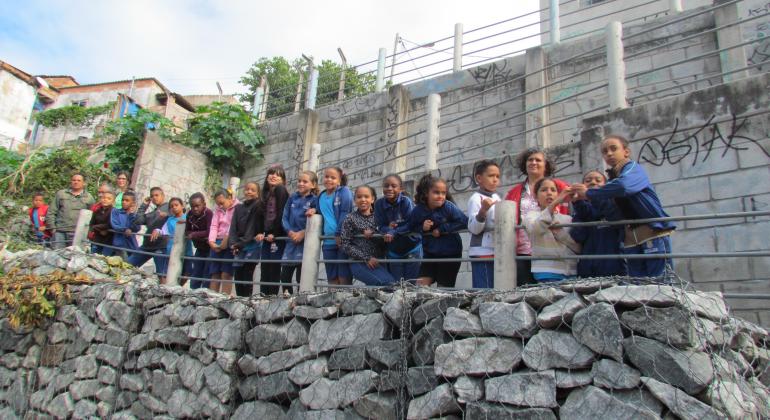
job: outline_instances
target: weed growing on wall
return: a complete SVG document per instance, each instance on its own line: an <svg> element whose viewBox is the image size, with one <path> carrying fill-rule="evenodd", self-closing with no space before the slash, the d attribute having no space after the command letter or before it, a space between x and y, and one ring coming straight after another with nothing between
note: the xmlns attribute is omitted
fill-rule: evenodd
<svg viewBox="0 0 770 420"><path fill-rule="evenodd" d="M108 136L114 136L116 140L101 147L105 152L105 158L110 167L115 171L122 170L131 173L132 171L147 130L153 130L162 138L172 140L174 123L170 120L157 113L144 109L139 109L136 114L126 116L109 122L104 129L104 134Z"/></svg>
<svg viewBox="0 0 770 420"><path fill-rule="evenodd" d="M111 102L101 106L89 107L85 107L77 105L73 105L50 109L37 113L34 117L36 121L45 127L50 128L55 128L64 126L81 127L85 127L91 125L96 117L110 112L114 107L115 102Z"/></svg>

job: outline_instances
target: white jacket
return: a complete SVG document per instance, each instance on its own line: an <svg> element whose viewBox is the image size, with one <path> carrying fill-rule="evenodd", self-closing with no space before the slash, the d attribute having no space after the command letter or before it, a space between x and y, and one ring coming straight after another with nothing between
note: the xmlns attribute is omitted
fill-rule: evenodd
<svg viewBox="0 0 770 420"><path fill-rule="evenodd" d="M494 255L494 232L495 206L492 206L487 212L486 218L483 222L479 222L476 217L481 207L482 200L486 198L491 198L497 202L501 201L500 195L494 193L490 194L485 191L477 191L470 197L467 205L468 225L468 229L471 234L470 243L468 252L469 256L490 256Z"/></svg>
<svg viewBox="0 0 770 420"><path fill-rule="evenodd" d="M557 212L552 215L547 209L537 212L533 211L526 214L522 220L532 244L532 256L573 256L580 253L581 246L573 240L569 234L569 228L562 228L555 231L548 228L553 223L571 223L572 217ZM532 273L538 273L547 272L568 275L576 275L577 260L573 259L563 260L532 260Z"/></svg>

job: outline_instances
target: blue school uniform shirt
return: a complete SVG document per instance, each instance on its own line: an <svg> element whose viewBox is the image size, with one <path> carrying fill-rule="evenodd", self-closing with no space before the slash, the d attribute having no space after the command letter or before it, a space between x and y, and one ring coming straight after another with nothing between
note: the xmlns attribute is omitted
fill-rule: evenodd
<svg viewBox="0 0 770 420"><path fill-rule="evenodd" d="M415 207L410 216L406 229L400 229L399 232L407 231L421 234L423 248L426 254L441 256L457 255L462 253L462 242L459 234L455 232L465 229L468 223L467 216L452 202L446 201L443 206L432 210L424 205L420 204ZM438 229L442 234L440 237L436 238L426 232L423 236L423 221L428 220L433 221L433 229Z"/></svg>
<svg viewBox="0 0 770 420"><path fill-rule="evenodd" d="M589 226L573 227L569 229L569 233L573 240L581 244L582 248L581 254L590 255L609 255L621 253L621 244L623 240L623 227L615 225L607 226ZM573 202L573 222L585 222L596 221L604 219L610 221L623 219L612 200L596 200L596 204L583 200ZM603 260L589 259L580 259L577 264L577 273L579 277L626 275L627 271L624 259L607 259Z"/></svg>
<svg viewBox="0 0 770 420"><path fill-rule="evenodd" d="M339 236L342 223L345 218L353 210L353 199L351 191L345 186L338 186L332 195L324 191L316 197L310 207L317 209L324 218L324 235L335 236ZM336 246L336 242L332 239L328 239L323 241L323 245ZM321 204L322 200L326 200L326 211ZM331 202L331 211L328 206Z"/></svg>
<svg viewBox="0 0 770 420"><path fill-rule="evenodd" d="M408 197L400 193L394 203L389 202L385 197L377 199L374 205L374 215L379 233L394 235L394 240L387 244L389 252L401 256L411 253L416 249L421 246L421 238L417 235L397 234L397 230L407 224L410 216L414 208L414 202ZM396 229L389 226L393 221L397 224Z"/></svg>
<svg viewBox="0 0 770 420"><path fill-rule="evenodd" d="M35 230L35 235L39 238L43 238L44 235L43 232L39 231L40 226L38 214L38 209L34 208L32 212L32 219L34 226Z"/></svg>
<svg viewBox="0 0 770 420"><path fill-rule="evenodd" d="M135 233L140 229L135 223L136 213L127 213L125 209L121 209L113 208L111 213L110 222L112 229L119 232L123 232L128 229ZM134 250L138 248L138 244L134 235L127 235L124 233L115 233L113 236L113 240L112 245L116 247L125 248L130 250Z"/></svg>
<svg viewBox="0 0 770 420"><path fill-rule="evenodd" d="M307 220L306 211L311 208L312 204L316 197L312 193L305 196L304 197L295 191L288 199L285 205L281 221L284 229L287 232L291 231L296 232L302 231L306 229ZM296 244L292 241L288 240L285 247L283 259L290 260L297 260L302 258L302 254L304 242Z"/></svg>

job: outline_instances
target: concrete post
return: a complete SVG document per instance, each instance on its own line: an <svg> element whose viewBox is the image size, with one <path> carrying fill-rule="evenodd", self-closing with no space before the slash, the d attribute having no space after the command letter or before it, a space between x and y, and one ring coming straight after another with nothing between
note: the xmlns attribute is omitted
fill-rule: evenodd
<svg viewBox="0 0 770 420"><path fill-rule="evenodd" d="M303 79L304 74L301 70L301 66L297 68L299 78L296 91L296 95L294 103L294 112L298 112L300 110L301 102L302 91Z"/></svg>
<svg viewBox="0 0 770 420"><path fill-rule="evenodd" d="M398 32L395 35L394 42L394 46L392 56L390 74L389 80L392 86L394 82L393 80L395 72L395 68L397 61L397 57L398 45L400 40L400 36Z"/></svg>
<svg viewBox="0 0 770 420"><path fill-rule="evenodd" d="M383 173L400 173L406 170L406 156L403 155L407 152L408 144L408 140L404 138L408 135L408 125L403 122L409 118L410 104L410 99L408 90L401 85L391 86L388 90L388 103L384 109L383 116L383 124L385 131L383 141L386 142L383 166Z"/></svg>
<svg viewBox="0 0 770 420"><path fill-rule="evenodd" d="M526 138L526 147L532 147L541 146L546 148L550 146L550 127L543 127L549 120L549 112L548 107L542 106L548 102L548 94L547 89L542 88L547 84L547 73L544 69L546 64L545 55L544 51L542 47L534 47L526 51L525 72L527 75L525 82L525 88L528 93L525 98L525 108L527 111L525 120Z"/></svg>
<svg viewBox="0 0 770 420"><path fill-rule="evenodd" d="M92 215L92 210L82 209L79 213L75 228L73 237L72 246L81 248L85 246L87 241L87 235L89 230L89 226Z"/></svg>
<svg viewBox="0 0 770 420"><path fill-rule="evenodd" d="M316 100L318 85L319 72L317 69L313 68L310 73L310 79L308 82L308 91L307 91L305 107L307 109L315 109Z"/></svg>
<svg viewBox="0 0 770 420"><path fill-rule="evenodd" d="M263 86L258 86L255 92L252 111L252 115L257 121L261 115L264 96L264 90Z"/></svg>
<svg viewBox="0 0 770 420"><path fill-rule="evenodd" d="M453 68L453 72L458 72L462 70L463 41L463 23L456 23L454 30L454 47Z"/></svg>
<svg viewBox="0 0 770 420"><path fill-rule="evenodd" d="M315 143L317 144L312 144L310 151L310 156L308 161L307 170L313 172L317 173L319 169L321 148L321 144Z"/></svg>
<svg viewBox="0 0 770 420"><path fill-rule="evenodd" d="M185 235L186 223L182 220L178 220L177 223L174 234L172 247L169 254L169 260L166 278L166 284L170 286L175 286L179 285L179 278L183 271L184 264L183 257L186 245Z"/></svg>
<svg viewBox="0 0 770 420"><path fill-rule="evenodd" d="M683 11L682 0L669 0L669 12L672 13L680 13Z"/></svg>
<svg viewBox="0 0 770 420"><path fill-rule="evenodd" d="M425 142L426 152L426 167L428 171L438 170L438 166L437 162L439 153L439 132L440 110L441 98L439 94L434 93L429 95L427 99L427 129L426 127L427 137Z"/></svg>
<svg viewBox="0 0 770 420"><path fill-rule="evenodd" d="M747 62L746 51L744 47L737 47L724 51L719 54L722 72L724 73L739 69L747 66ZM733 25L733 26L721 29L717 31L717 48L724 48L744 42L741 25ZM733 23L740 20L738 6L736 2L714 10L715 26L722 26ZM722 76L725 83L744 78L749 76L749 70L744 70ZM729 3L727 0L715 0L713 4L717 5Z"/></svg>
<svg viewBox="0 0 770 420"><path fill-rule="evenodd" d="M495 204L495 238L494 281L496 290L511 290L517 288L517 280L516 275L517 271L515 258L517 245L516 238L516 202L505 200Z"/></svg>
<svg viewBox="0 0 770 420"><path fill-rule="evenodd" d="M321 246L321 236L323 223L323 219L320 214L316 214L308 218L306 229L299 288L300 293L314 292L318 276L319 265L318 261L320 256Z"/></svg>
<svg viewBox="0 0 770 420"><path fill-rule="evenodd" d="M606 30L607 68L608 75L610 111L627 108L626 91L624 53L622 39L622 23L617 21L613 21L608 23Z"/></svg>
<svg viewBox="0 0 770 420"><path fill-rule="evenodd" d="M549 20L550 42L552 44L556 44L560 43L560 15L559 4L560 0L550 0L549 11Z"/></svg>
<svg viewBox="0 0 770 420"><path fill-rule="evenodd" d="M241 179L237 177L230 177L229 180L228 184L228 188L232 193L234 197L237 196L238 191L241 181Z"/></svg>
<svg viewBox="0 0 770 420"><path fill-rule="evenodd" d="M263 102L261 108L261 112L259 116L259 122L263 122L266 118L268 102L269 98L270 86L267 82L264 91Z"/></svg>
<svg viewBox="0 0 770 420"><path fill-rule="evenodd" d="M338 48L338 52L341 58L341 68L339 85L338 94L338 102L341 102L345 97L344 88L345 90L345 83L347 64L346 58L340 47Z"/></svg>
<svg viewBox="0 0 770 420"><path fill-rule="evenodd" d="M298 170L306 170L308 167L312 146L317 143L319 128L319 114L316 110L306 109L301 112L298 121L298 128L295 143L294 154L292 157Z"/></svg>
<svg viewBox="0 0 770 420"><path fill-rule="evenodd" d="M376 82L375 91L378 92L382 91L384 88L384 74L385 70L386 50L385 48L380 48L379 50L377 71L376 76Z"/></svg>

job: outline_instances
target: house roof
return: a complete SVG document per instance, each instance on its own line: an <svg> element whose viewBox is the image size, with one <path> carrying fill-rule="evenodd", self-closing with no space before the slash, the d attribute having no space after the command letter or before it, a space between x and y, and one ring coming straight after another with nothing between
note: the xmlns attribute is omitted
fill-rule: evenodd
<svg viewBox="0 0 770 420"><path fill-rule="evenodd" d="M37 83L32 75L21 70L6 62L0 60L0 68L12 74L17 77L17 78L34 87L37 87Z"/></svg>

